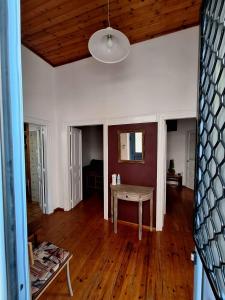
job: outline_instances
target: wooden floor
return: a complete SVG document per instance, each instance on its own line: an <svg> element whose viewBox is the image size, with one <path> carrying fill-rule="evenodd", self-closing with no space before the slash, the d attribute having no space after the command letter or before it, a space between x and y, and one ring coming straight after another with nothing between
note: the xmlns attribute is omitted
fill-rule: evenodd
<svg viewBox="0 0 225 300"><path fill-rule="evenodd" d="M193 194L188 188L178 192L175 187L168 190L168 204L164 232L152 232L144 231L142 241L138 241L138 227L118 223L118 234L114 235L111 223L103 220L102 204L96 197L82 202L78 207L69 212L58 212L43 218L43 228L40 234L41 239L49 240L60 246L70 250L74 254L70 265L72 285L74 292L74 298L69 297L64 272L52 283L41 298L41 300L78 299L82 300L89 299L113 299L134 300L138 299L161 300L186 300L193 299L193 266L190 260L190 254L194 247L192 237L192 222Z"/></svg>

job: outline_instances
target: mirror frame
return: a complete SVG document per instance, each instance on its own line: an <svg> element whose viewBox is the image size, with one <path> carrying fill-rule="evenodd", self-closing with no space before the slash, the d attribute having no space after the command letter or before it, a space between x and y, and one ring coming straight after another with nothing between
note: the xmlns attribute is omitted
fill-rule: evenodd
<svg viewBox="0 0 225 300"><path fill-rule="evenodd" d="M136 129L132 130L119 130L117 131L118 139L118 162L121 163L139 163L144 164L145 162L145 146L144 148L145 142L145 133L144 129ZM142 134L142 159L140 160L121 160L121 151L120 134L123 133L131 133L133 132L141 132Z"/></svg>

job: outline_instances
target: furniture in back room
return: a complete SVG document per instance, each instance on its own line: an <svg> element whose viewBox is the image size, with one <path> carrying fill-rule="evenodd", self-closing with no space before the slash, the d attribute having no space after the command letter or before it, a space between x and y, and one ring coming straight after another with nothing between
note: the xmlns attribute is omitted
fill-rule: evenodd
<svg viewBox="0 0 225 300"><path fill-rule="evenodd" d="M153 225L153 194L154 188L152 187L139 186L122 184L118 185L114 185L110 184L111 192L111 217L112 221L114 224L114 232L117 233L117 229L118 207L118 199L128 201L138 202L139 222L139 232L138 236L140 241L142 238L142 203L145 201L150 201L150 231L152 231Z"/></svg>
<svg viewBox="0 0 225 300"><path fill-rule="evenodd" d="M175 185L170 183L170 182L174 183L175 181L175 183L177 186L177 187L181 188L182 186L182 176L181 174L177 174L167 173L167 184Z"/></svg>
<svg viewBox="0 0 225 300"><path fill-rule="evenodd" d="M85 198L91 195L94 191L98 191L102 193L103 193L103 160L99 160L93 159L88 166L83 167L83 184L84 190L83 188L84 198Z"/></svg>

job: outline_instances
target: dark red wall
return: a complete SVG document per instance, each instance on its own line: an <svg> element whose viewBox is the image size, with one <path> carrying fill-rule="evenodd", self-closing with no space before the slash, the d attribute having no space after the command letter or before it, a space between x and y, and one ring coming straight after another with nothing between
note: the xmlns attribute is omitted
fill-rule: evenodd
<svg viewBox="0 0 225 300"><path fill-rule="evenodd" d="M143 123L139 124L131 124L123 125L109 126L108 137L108 156L109 166L108 164L109 184L110 184L112 180L112 174L119 173L121 177L121 183L127 184L147 186L152 186L155 188L154 195L154 223L155 225L156 199L156 191L157 169L157 123ZM118 163L118 131L127 130L139 130L142 129L145 131L144 152L145 150L145 160L144 164L140 163ZM134 223L138 223L138 203L134 203L125 201L119 201L118 214L118 219ZM143 224L144 224L149 226L149 201L143 203ZM110 187L109 190L109 213L111 212L110 205Z"/></svg>

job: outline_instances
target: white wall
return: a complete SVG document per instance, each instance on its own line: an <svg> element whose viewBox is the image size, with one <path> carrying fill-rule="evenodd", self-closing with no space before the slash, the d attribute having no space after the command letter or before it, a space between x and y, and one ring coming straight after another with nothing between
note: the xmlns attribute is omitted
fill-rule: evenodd
<svg viewBox="0 0 225 300"><path fill-rule="evenodd" d="M196 128L196 120L194 119L182 119L177 121L177 131L172 131L167 133L167 170L169 166L169 160L174 158L174 162L175 168L176 173L181 173L183 178L183 184L185 187L186 183L186 167L187 153L186 140L188 131L195 130Z"/></svg>
<svg viewBox="0 0 225 300"><path fill-rule="evenodd" d="M92 159L103 160L103 126L85 126L80 128L82 131L82 165L85 166L89 165Z"/></svg>
<svg viewBox="0 0 225 300"><path fill-rule="evenodd" d="M64 206L68 196L67 170L67 133L66 124L77 126L81 122L85 121L89 124L95 120L102 120L98 124L116 118L155 115L158 119L162 113L196 111L197 87L198 45L198 28L195 27L136 44L132 45L130 55L124 62L113 65L108 65L97 62L92 57L53 69L27 50L23 50L24 82L25 115L46 119L56 124L51 135L52 143L56 147L51 149L54 162L52 166L54 187L58 188L56 197L52 206Z"/></svg>
<svg viewBox="0 0 225 300"><path fill-rule="evenodd" d="M58 182L58 166L57 161L58 157L57 146L58 137L59 135L57 131L57 113L56 115L57 107L55 99L55 79L54 77L55 69L48 64L29 50L22 46L22 61L23 89L24 111L24 120L27 122L39 125L47 125L47 165L48 173L47 177L48 183L48 193L49 203L48 212L52 212L54 208L58 207L62 204L59 203Z"/></svg>
<svg viewBox="0 0 225 300"><path fill-rule="evenodd" d="M58 120L65 121L99 118L101 119L148 114L184 110L196 110L197 73L198 47L198 28L195 27L133 45L129 57L124 61L118 64L110 65L100 63L91 58L86 59L73 63L62 66L56 68L56 94L58 106Z"/></svg>
<svg viewBox="0 0 225 300"><path fill-rule="evenodd" d="M22 46L22 57L23 79L23 86L24 108L24 115L38 119L51 120L55 120L56 112L55 100L53 95L54 91L54 68L52 67L30 51L30 50Z"/></svg>
<svg viewBox="0 0 225 300"><path fill-rule="evenodd" d="M190 111L196 111L197 101L198 41L198 26L188 29L136 44L131 46L131 52L128 58L124 61L118 64L110 65L100 63L91 58L86 59L62 66L56 68L55 79L56 85L57 117L61 139L58 144L61 154L59 158L60 170L60 182L63 183L63 188L60 193L60 197L62 205L68 201L67 196L68 185L67 170L67 160L66 156L68 152L66 147L67 135L65 124L76 125L79 121L88 120L106 120L117 118L150 115L155 115L159 116L164 113Z"/></svg>

